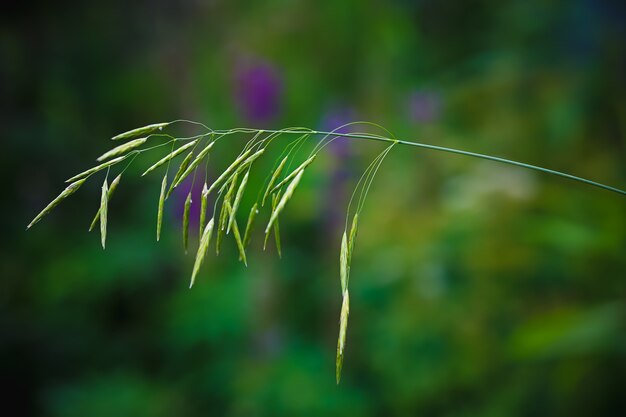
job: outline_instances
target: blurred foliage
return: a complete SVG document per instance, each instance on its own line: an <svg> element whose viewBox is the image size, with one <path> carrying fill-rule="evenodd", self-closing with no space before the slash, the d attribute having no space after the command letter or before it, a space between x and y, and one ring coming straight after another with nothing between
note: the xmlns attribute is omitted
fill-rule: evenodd
<svg viewBox="0 0 626 417"><path fill-rule="evenodd" d="M620 0L490 1L235 1L160 0L147 2L17 2L0 16L0 115L3 129L0 270L0 366L4 415L81 416L301 415L564 416L625 415L623 384L626 374L626 200L622 197L552 177L452 155L398 148L391 153L375 181L362 218L351 274L352 305L343 380L335 387L334 360L340 303L338 256L345 206L358 176L380 149L380 144L338 141L312 166L282 219L283 259L263 250L256 234L247 269L238 262L234 244L208 262L192 291L187 289L192 260L182 251L179 232L181 198L173 198L168 205L162 243L153 242L159 176L138 179L139 170L125 175L111 204L107 250L86 230L98 205L101 179L90 182L27 234L23 228L39 209L62 189L62 180L81 170L111 145L106 139L126 129L181 117L198 120L216 128L306 126L325 129L356 118L380 123L402 138L487 153L566 171L623 188L626 184L626 10ZM219 149L226 156L244 143L236 138ZM250 194L242 207L245 213L252 202ZM220 158L208 173L218 173Z"/></svg>

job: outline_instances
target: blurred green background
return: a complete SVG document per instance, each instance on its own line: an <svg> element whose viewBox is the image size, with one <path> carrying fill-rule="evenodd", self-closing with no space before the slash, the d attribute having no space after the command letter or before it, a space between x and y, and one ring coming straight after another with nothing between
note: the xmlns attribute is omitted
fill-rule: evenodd
<svg viewBox="0 0 626 417"><path fill-rule="evenodd" d="M23 229L33 216L62 190L64 179L92 165L95 157L111 147L110 136L137 126L180 118L199 120L215 128L305 126L329 130L346 121L367 120L385 125L400 138L482 152L561 170L624 188L626 182L626 11L622 1L563 0L485 1L239 1L160 0L135 2L17 2L0 15L0 114L3 138L0 261L0 366L2 415L81 416L389 416L609 416L626 414L626 198L559 178L464 157L398 147L390 154L376 178L362 216L351 276L351 313L342 383L335 386L334 364L340 302L338 257L346 203L359 176L382 144L337 140L311 167L282 219L283 259L278 260L273 247L263 253L260 232L253 237L248 269L238 262L236 248L229 238L220 257L210 257L192 291L187 288L194 256L185 256L180 241L181 192L167 202L162 242L153 241L160 174L139 178L141 163L127 171L110 206L108 250L102 251L97 234L86 230L98 206L102 176L95 177L27 234ZM240 136L223 142L215 152L207 174L213 177L245 142ZM255 196L248 192L241 213L247 212Z"/></svg>

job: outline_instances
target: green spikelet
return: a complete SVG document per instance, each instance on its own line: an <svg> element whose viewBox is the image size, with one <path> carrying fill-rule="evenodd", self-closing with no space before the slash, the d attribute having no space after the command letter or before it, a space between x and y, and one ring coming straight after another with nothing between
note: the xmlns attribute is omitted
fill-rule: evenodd
<svg viewBox="0 0 626 417"><path fill-rule="evenodd" d="M161 123L153 124L138 128L130 130L126 132L117 135L112 138L112 140L117 140L128 139L143 135L151 134L157 131L160 131L171 123Z"/></svg>
<svg viewBox="0 0 626 417"><path fill-rule="evenodd" d="M268 184L265 192L262 199L262 203L261 206L263 207L266 199L275 182L279 176L282 171L283 168L287 161L289 156L286 156L280 163L274 172Z"/></svg>
<svg viewBox="0 0 626 417"><path fill-rule="evenodd" d="M208 197L208 193L207 184L205 181L201 194L201 206L200 210L199 229L199 236L202 236L206 220L206 216Z"/></svg>
<svg viewBox="0 0 626 417"><path fill-rule="evenodd" d="M249 149L241 155L221 174L214 182L209 188L208 193L209 193L216 188L222 184L239 165L243 161L247 158L252 151L252 149Z"/></svg>
<svg viewBox="0 0 626 417"><path fill-rule="evenodd" d="M279 220L277 217L274 223L274 231L275 241L277 252L279 256L279 258L282 258L281 242L280 235ZM274 193L272 203L272 208L275 209L277 204L278 204L278 199L279 195Z"/></svg>
<svg viewBox="0 0 626 417"><path fill-rule="evenodd" d="M286 189L285 193L280 200L273 211L267 226L266 229L266 234L268 233L271 227L278 217L278 216L284 208L287 202L292 196L294 192L302 177L304 170L300 170L298 173Z"/></svg>
<svg viewBox="0 0 626 417"><path fill-rule="evenodd" d="M346 337L347 331L347 327L349 312L349 294L347 290L343 295L343 299L340 318L340 325L337 348L336 367L336 383L339 384L341 377L345 348Z"/></svg>
<svg viewBox="0 0 626 417"><path fill-rule="evenodd" d="M183 222L183 246L186 254L188 250L189 232L189 224L190 208L192 201L191 194L190 190L184 203Z"/></svg>
<svg viewBox="0 0 626 417"><path fill-rule="evenodd" d="M105 248L107 227L108 203L109 188L108 186L107 179L105 178L102 188L101 193L100 216L100 223L101 239L101 243L104 250Z"/></svg>
<svg viewBox="0 0 626 417"><path fill-rule="evenodd" d="M196 277L203 262L207 252L209 246L214 224L214 218L211 218L206 226L203 231L201 237L200 242L196 256L194 265L190 285L190 289L193 285Z"/></svg>
<svg viewBox="0 0 626 417"><path fill-rule="evenodd" d="M229 233L233 222L235 221L235 216L240 204L242 196L248 181L249 171L247 171L242 180L237 191L230 215L227 230L227 234Z"/></svg>
<svg viewBox="0 0 626 417"><path fill-rule="evenodd" d="M342 238L340 253L340 276L341 290L343 294L347 288L348 276L348 252L347 233L344 231Z"/></svg>
<svg viewBox="0 0 626 417"><path fill-rule="evenodd" d="M294 170L271 190L271 191L275 191L280 188L285 184L290 181L297 175L301 172L309 165L313 162L316 157L316 153L309 158L305 161L298 167Z"/></svg>
<svg viewBox="0 0 626 417"><path fill-rule="evenodd" d="M165 198L167 199L176 186L184 172L185 172L191 161L193 157L193 149L185 158L181 163L167 192Z"/></svg>
<svg viewBox="0 0 626 417"><path fill-rule="evenodd" d="M196 139L178 148L163 158L158 161L146 170L142 175L143 176L153 171L164 164L177 156L183 152L196 144L198 140Z"/></svg>
<svg viewBox="0 0 626 417"><path fill-rule="evenodd" d="M102 161L115 156L121 155L144 144L147 140L147 138L139 138L118 146L110 150L97 158L97 161Z"/></svg>
<svg viewBox="0 0 626 417"><path fill-rule="evenodd" d="M119 174L113 181L110 186L109 188L108 195L108 200L110 201L114 192L115 192L121 178L121 174ZM89 231L92 231L95 226L98 222L100 218L101 208L100 210L100 206L96 214L93 219L89 228Z"/></svg>
<svg viewBox="0 0 626 417"><path fill-rule="evenodd" d="M257 214L258 214L257 203L255 203L252 207L249 214L245 231L244 236L243 242L244 248L248 246L251 236L251 234L253 223Z"/></svg>
<svg viewBox="0 0 626 417"><path fill-rule="evenodd" d="M159 200L158 204L157 221L157 236L156 240L159 241L160 239L161 230L163 215L166 188L167 184L167 172L163 178L161 188Z"/></svg>
<svg viewBox="0 0 626 417"><path fill-rule="evenodd" d="M247 259L244 246L236 220L234 219L232 229L233 227L233 234L235 238L236 244L238 248L240 260L247 266ZM227 208L229 213L232 213L232 208L227 201Z"/></svg>
<svg viewBox="0 0 626 417"><path fill-rule="evenodd" d="M85 179L81 179L81 180L74 182L68 186L51 202L47 206L28 224L27 229L28 229L38 222L63 200L71 195L84 183Z"/></svg>
<svg viewBox="0 0 626 417"><path fill-rule="evenodd" d="M119 157L118 157L111 160L103 163L95 167L89 169L76 175L65 181L66 183L70 182L74 182L79 179L86 177L92 174L109 167L125 159L129 155L124 155Z"/></svg>
<svg viewBox="0 0 626 417"><path fill-rule="evenodd" d="M185 170L180 175L173 183L173 188L177 187L184 179L194 171L208 154L215 142L211 142L203 149L191 163L189 163Z"/></svg>

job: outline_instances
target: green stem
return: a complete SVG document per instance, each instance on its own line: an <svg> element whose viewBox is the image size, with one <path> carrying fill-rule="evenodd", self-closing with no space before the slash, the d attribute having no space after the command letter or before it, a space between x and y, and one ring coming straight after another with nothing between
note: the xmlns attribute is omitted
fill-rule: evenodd
<svg viewBox="0 0 626 417"><path fill-rule="evenodd" d="M507 164L542 172L570 179L620 194L626 195L626 191L573 175L541 167L498 157L455 149L416 142L397 140L374 135L360 134L329 132L309 130L305 131L295 131L282 132L295 134L302 133L309 133L313 135L326 135L351 138L356 139L362 139L386 142L395 142L402 145L413 146L433 150L463 155ZM263 130L268 133L279 132L272 130Z"/></svg>

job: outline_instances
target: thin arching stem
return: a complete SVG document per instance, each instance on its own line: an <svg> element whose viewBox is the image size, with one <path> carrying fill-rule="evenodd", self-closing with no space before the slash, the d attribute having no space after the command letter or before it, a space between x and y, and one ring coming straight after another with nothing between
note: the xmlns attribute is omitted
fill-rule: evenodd
<svg viewBox="0 0 626 417"><path fill-rule="evenodd" d="M590 180L565 173L533 165L488 155L439 146L401 140L396 140L372 135L356 133L344 133L334 132L334 133L319 131L305 131L313 135L329 135L357 139L380 141L389 143L396 142L397 144L416 147L450 153L473 157L492 161L516 166L546 173L580 182L610 191L626 196L626 191ZM291 131L287 133L306 133L303 131ZM278 131L266 130L265 132L276 132Z"/></svg>

